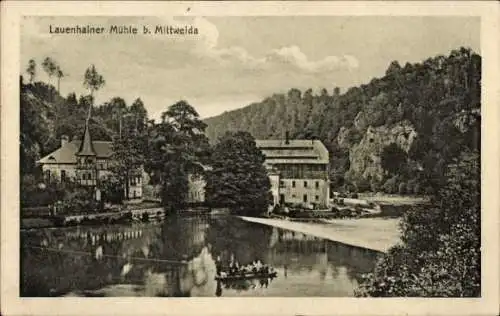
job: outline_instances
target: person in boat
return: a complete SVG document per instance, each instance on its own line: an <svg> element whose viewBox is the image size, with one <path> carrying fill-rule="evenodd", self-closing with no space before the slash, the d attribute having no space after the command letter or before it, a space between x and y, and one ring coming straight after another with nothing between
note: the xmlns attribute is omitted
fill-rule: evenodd
<svg viewBox="0 0 500 316"><path fill-rule="evenodd" d="M256 265L257 269L261 269L263 266L262 262L259 260L257 260Z"/></svg>
<svg viewBox="0 0 500 316"><path fill-rule="evenodd" d="M232 275L234 275L240 272L240 267L238 261L231 261L229 265L229 273Z"/></svg>
<svg viewBox="0 0 500 316"><path fill-rule="evenodd" d="M216 275L221 275L222 271L222 264L220 256L217 256L216 263Z"/></svg>
<svg viewBox="0 0 500 316"><path fill-rule="evenodd" d="M235 265L234 261L231 261L229 264L229 274L232 275L235 273Z"/></svg>
<svg viewBox="0 0 500 316"><path fill-rule="evenodd" d="M263 265L261 261L259 260L257 260L255 267L256 268L256 272L261 273L263 272Z"/></svg>
<svg viewBox="0 0 500 316"><path fill-rule="evenodd" d="M248 265L244 266L244 268L243 268L245 273L251 273L253 268L253 265L251 264L246 264Z"/></svg>

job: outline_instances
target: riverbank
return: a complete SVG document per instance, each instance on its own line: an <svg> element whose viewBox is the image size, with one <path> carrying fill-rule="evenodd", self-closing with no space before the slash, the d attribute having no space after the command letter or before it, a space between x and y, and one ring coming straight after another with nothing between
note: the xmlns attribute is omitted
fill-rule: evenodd
<svg viewBox="0 0 500 316"><path fill-rule="evenodd" d="M323 224L317 223L309 223L295 222L279 219L259 218L239 216L245 221L258 223L289 230L311 235L317 237L326 239L357 247L369 249L386 253L390 248L400 242L399 219L366 218L356 219L335 219Z"/></svg>
<svg viewBox="0 0 500 316"><path fill-rule="evenodd" d="M430 197L424 196L409 196L393 194L369 193L359 193L359 199L360 199L380 205L405 206L426 205L430 203Z"/></svg>
<svg viewBox="0 0 500 316"><path fill-rule="evenodd" d="M103 225L124 223L137 222L146 222L163 220L167 215L166 211L160 207L153 208L140 208L134 209L132 208L119 211L96 213L92 213L65 215L37 217L21 218L21 230L45 228L49 228L91 225ZM177 215L184 216L196 216L202 214L208 214L207 209L201 208L190 208L177 212Z"/></svg>

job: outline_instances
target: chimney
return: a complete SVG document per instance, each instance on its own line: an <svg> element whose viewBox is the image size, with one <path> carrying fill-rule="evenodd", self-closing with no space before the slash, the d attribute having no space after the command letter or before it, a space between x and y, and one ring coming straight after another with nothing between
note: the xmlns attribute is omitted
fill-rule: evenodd
<svg viewBox="0 0 500 316"><path fill-rule="evenodd" d="M62 147L68 143L69 139L70 138L66 135L62 135L61 138L61 147Z"/></svg>
<svg viewBox="0 0 500 316"><path fill-rule="evenodd" d="M285 136L285 144L288 145L290 143L289 138L289 131L286 131Z"/></svg>

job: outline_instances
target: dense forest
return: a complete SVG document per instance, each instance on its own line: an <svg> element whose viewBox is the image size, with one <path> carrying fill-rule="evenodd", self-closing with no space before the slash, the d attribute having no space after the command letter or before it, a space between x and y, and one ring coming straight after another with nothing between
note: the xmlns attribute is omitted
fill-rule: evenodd
<svg viewBox="0 0 500 316"><path fill-rule="evenodd" d="M87 122L92 136L92 140L111 141L113 152L108 168L111 173L100 179L103 197L106 202L121 203L123 198L129 198L128 193L129 179L145 170L149 177L149 184L161 185L161 200L164 207L170 209L183 208L188 190L188 175L199 175L202 171L200 165L207 164L210 154L210 148L208 140L204 133L206 126L200 119L195 109L188 103L182 100L172 105L166 105L160 122L150 121L144 105L139 97L130 106L120 97L114 97L101 104L94 104L95 96L105 85L106 81L93 65L87 68L82 77L82 83L89 93L78 98L72 92L66 97L60 96L59 87L64 75L56 61L47 56L42 64L43 69L48 74L49 82L36 81L37 66L35 60L30 60L27 70L29 82L25 84L23 76L20 77L20 146L21 204L25 206L49 205L61 200L67 204L67 209L93 209L91 192L80 187L69 178L63 182L42 176L40 165L35 164L37 160L60 147L62 135L66 135L70 139L81 139ZM58 79L57 90L50 81L55 75Z"/></svg>
<svg viewBox="0 0 500 316"><path fill-rule="evenodd" d="M90 96L81 96L78 99L74 92L63 98L51 84L39 81L31 83L25 83L22 76L20 86L21 91L20 96L20 146L20 166L22 174L30 174L35 172L35 161L58 148L60 144L61 135L65 135L72 139L79 139L83 136L83 132L91 100ZM92 106L92 114L89 122L89 126L93 140L105 140L110 141L120 133L120 125L143 123L147 121L147 112L141 99L137 98L130 106L121 97L115 97L101 105Z"/></svg>
<svg viewBox="0 0 500 316"><path fill-rule="evenodd" d="M257 139L274 139L283 138L287 129L294 138L303 139L317 138L324 142L330 152L331 178L333 187L362 191L384 191L389 193L432 194L443 184L446 166L463 152L478 150L480 145L480 113L481 57L469 49L461 48L451 52L448 56L436 56L415 64L407 63L402 67L397 61L391 62L384 76L357 87L352 87L342 94L337 86L330 92L323 88L318 96L310 89L303 92L293 88L286 94L276 94L258 103L205 120L208 126L207 135L212 142L227 131L248 131Z"/></svg>

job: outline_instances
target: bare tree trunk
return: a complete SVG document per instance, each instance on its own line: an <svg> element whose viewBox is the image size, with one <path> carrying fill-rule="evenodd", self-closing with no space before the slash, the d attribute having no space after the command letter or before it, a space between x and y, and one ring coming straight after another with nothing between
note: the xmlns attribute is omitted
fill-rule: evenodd
<svg viewBox="0 0 500 316"><path fill-rule="evenodd" d="M91 91L91 98L88 111L87 120L88 121L90 120L92 107L93 105L93 92L94 92L92 88Z"/></svg>
<svg viewBox="0 0 500 316"><path fill-rule="evenodd" d="M126 176L126 181L125 179L126 183L125 187L126 193L126 199L129 200L129 173L127 169Z"/></svg>

